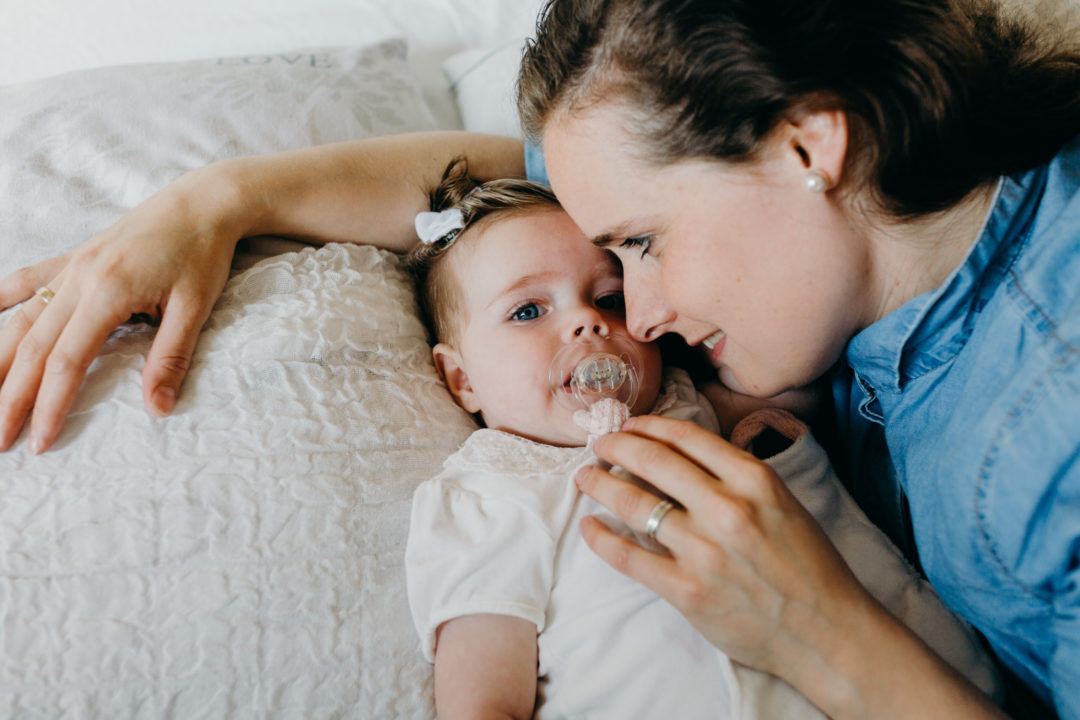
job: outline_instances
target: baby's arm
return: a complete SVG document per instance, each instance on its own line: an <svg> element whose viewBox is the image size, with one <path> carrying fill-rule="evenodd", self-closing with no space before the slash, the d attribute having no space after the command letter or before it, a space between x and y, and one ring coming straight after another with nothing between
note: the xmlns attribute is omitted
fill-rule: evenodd
<svg viewBox="0 0 1080 720"><path fill-rule="evenodd" d="M520 618L495 614L477 614L457 617L442 624L436 634L435 663L435 697L437 714L440 720L452 720L456 718L531 718L535 707L538 657L536 624Z"/></svg>
<svg viewBox="0 0 1080 720"><path fill-rule="evenodd" d="M722 437L730 437L732 430L738 422L755 411L766 408L778 408L786 410L802 420L812 425L824 391L824 385L820 381L805 387L791 390L770 398L758 398L734 392L716 380L703 381L699 380L695 383L700 392L709 400L718 417Z"/></svg>

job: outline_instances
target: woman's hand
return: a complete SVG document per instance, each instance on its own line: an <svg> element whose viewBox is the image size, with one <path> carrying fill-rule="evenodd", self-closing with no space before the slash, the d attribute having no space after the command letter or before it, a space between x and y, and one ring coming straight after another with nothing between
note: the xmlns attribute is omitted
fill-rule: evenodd
<svg viewBox="0 0 1080 720"><path fill-rule="evenodd" d="M87 369L111 332L136 313L161 318L143 375L144 402L155 415L169 414L190 362L199 330L205 322L226 281L236 242L243 237L272 234L314 242L360 242L395 251L407 250L416 240L413 222L416 213L427 208L427 189L436 185L449 161L466 155L473 176L483 180L524 175L522 140L453 130L386 136L216 163L187 174L123 217L113 226L67 255L37 264L0 281L0 311L23 301L0 335L0 452L11 446L32 409L30 447L35 453L53 444ZM33 293L46 286L56 294L48 305Z"/></svg>
<svg viewBox="0 0 1080 720"><path fill-rule="evenodd" d="M581 525L585 540L602 559L670 601L709 641L737 661L784 678L832 717L909 717L938 715L947 705L957 712L949 717L996 716L993 706L899 623L864 590L821 529L768 465L691 422L643 415L628 422L623 431L601 437L593 446L599 457L646 480L684 507L665 514L654 537L670 550L670 556L652 552L607 529L597 518L586 518ZM577 475L580 488L640 532L660 498L597 467L585 467Z"/></svg>
<svg viewBox="0 0 1080 720"><path fill-rule="evenodd" d="M161 319L142 375L145 406L158 416L170 413L191 360L197 337L226 281L239 230L224 221L211 222L211 207L199 207L195 214L185 192L211 178L196 171L145 202L102 233L67 254L30 266L0 281L0 310L23 303L9 318L0 335L0 451L10 448L31 411L29 449L36 454L53 444L89 367L112 331L137 313ZM55 294L48 303L34 292L43 286Z"/></svg>
<svg viewBox="0 0 1080 720"><path fill-rule="evenodd" d="M740 662L781 675L779 664L790 660L784 628L796 625L802 633L815 626L824 633L834 620L825 614L828 598L841 605L858 602L865 593L817 524L766 464L693 423L654 416L633 418L622 432L601 437L594 446L598 456L643 478L684 506L665 515L655 537L672 552L670 557L650 552L611 532L597 520L589 518L582 529L587 543L608 563L669 599L712 643ZM659 498L592 465L579 474L579 487L631 526L642 531Z"/></svg>

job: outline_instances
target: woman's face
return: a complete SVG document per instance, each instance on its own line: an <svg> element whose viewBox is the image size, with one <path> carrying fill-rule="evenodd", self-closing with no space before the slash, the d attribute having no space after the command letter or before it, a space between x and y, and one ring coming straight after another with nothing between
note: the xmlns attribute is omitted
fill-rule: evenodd
<svg viewBox="0 0 1080 720"><path fill-rule="evenodd" d="M713 161L688 160L662 167L646 163L624 129L623 111L613 104L601 104L582 112L556 114L545 130L544 148L551 185L564 207L588 238L606 243L623 264L628 327L637 339L652 340L667 332L679 333L690 345L703 347L723 383L736 392L765 398L804 385L822 375L837 360L848 338L860 328L869 277L867 249L831 194L806 190L807 169L793 129L782 128L753 166L732 166Z"/></svg>

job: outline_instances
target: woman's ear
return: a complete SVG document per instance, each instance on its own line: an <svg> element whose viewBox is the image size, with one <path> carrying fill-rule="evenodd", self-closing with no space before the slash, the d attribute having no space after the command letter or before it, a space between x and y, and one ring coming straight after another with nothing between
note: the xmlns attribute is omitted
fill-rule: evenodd
<svg viewBox="0 0 1080 720"><path fill-rule="evenodd" d="M481 410L475 394L472 389L460 355L456 349L445 343L439 343L434 346L432 351L434 364L441 377L458 404L469 413L477 414Z"/></svg>
<svg viewBox="0 0 1080 720"><path fill-rule="evenodd" d="M821 190L829 190L840 183L843 174L848 142L848 130L846 114L838 110L808 113L790 124L790 149L796 156L803 173L820 173L825 180L826 186Z"/></svg>

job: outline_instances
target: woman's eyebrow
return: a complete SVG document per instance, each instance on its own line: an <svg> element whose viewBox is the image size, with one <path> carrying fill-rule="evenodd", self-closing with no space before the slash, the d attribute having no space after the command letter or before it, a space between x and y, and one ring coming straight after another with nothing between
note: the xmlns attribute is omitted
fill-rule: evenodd
<svg viewBox="0 0 1080 720"><path fill-rule="evenodd" d="M617 241L630 235L631 229L633 223L629 222L623 222L608 229L593 237L590 242L595 246L603 248Z"/></svg>

